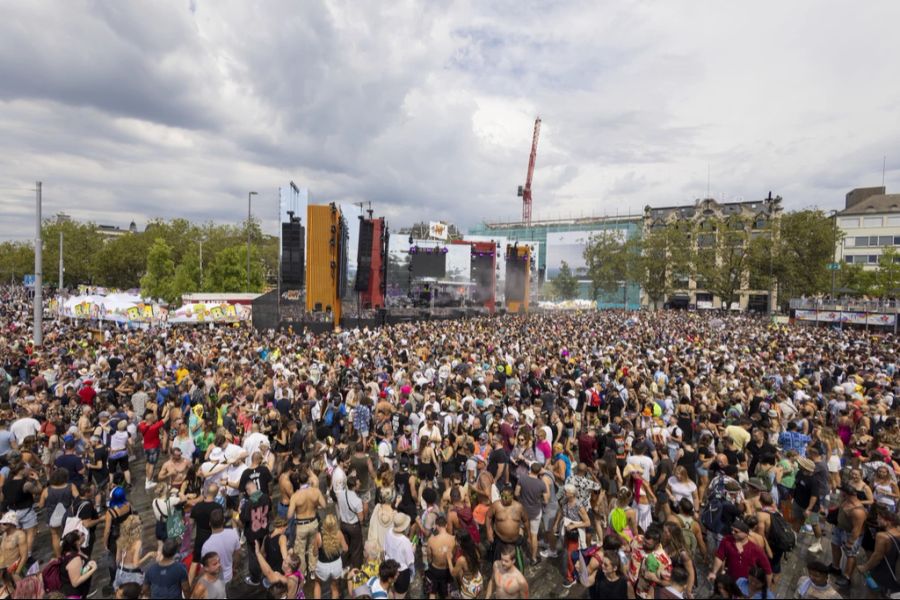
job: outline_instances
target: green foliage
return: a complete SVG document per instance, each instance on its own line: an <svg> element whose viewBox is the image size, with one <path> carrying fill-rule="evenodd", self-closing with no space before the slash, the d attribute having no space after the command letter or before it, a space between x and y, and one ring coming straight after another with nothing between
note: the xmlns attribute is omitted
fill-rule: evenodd
<svg viewBox="0 0 900 600"><path fill-rule="evenodd" d="M82 283L98 283L98 273L108 272L108 268L100 263L99 256L105 244L104 237L98 233L95 223L82 223L74 221L59 221L54 219L45 221L42 227L43 250L42 254L44 283L58 285L59 244L59 233L63 233L64 285L73 286Z"/></svg>
<svg viewBox="0 0 900 600"><path fill-rule="evenodd" d="M204 275L204 290L220 292L261 292L265 282L263 269L256 247L251 247L251 253L250 290L247 289L246 252L246 245L236 245L219 252L208 270Z"/></svg>
<svg viewBox="0 0 900 600"><path fill-rule="evenodd" d="M604 230L592 236L585 248L583 254L587 267L587 274L591 284L591 297L597 299L601 293L613 294L622 288L622 282L633 283L641 281L644 267L642 256L642 241L638 236L623 240L619 232L611 230Z"/></svg>
<svg viewBox="0 0 900 600"><path fill-rule="evenodd" d="M4 283L22 283L24 275L34 273L34 252L33 247L30 243L16 242L4 242L0 244L0 282Z"/></svg>
<svg viewBox="0 0 900 600"><path fill-rule="evenodd" d="M579 283L577 279L566 261L562 261L559 272L555 278L551 282L552 291L554 296L564 300L572 299L578 297L579 287Z"/></svg>
<svg viewBox="0 0 900 600"><path fill-rule="evenodd" d="M840 269L836 274L836 286L835 295L840 296L845 295L849 292L860 295L872 295L876 286L876 271L872 270L866 270L862 264L856 263L854 264L842 263Z"/></svg>
<svg viewBox="0 0 900 600"><path fill-rule="evenodd" d="M820 210L803 210L785 214L781 217L777 237L773 245L773 271L778 287L780 300L785 304L791 297L812 296L830 291L832 276L826 265L833 261L836 246L843 236L842 232L835 228L834 220Z"/></svg>
<svg viewBox="0 0 900 600"><path fill-rule="evenodd" d="M710 222L708 228L698 235L698 247L701 240L705 240L697 251L696 272L698 281L702 281L702 288L721 298L723 308L727 310L736 299L740 290L745 288L745 278L750 265L750 254L748 250L749 234L740 220L735 218L724 220L717 220Z"/></svg>
<svg viewBox="0 0 900 600"><path fill-rule="evenodd" d="M690 276L694 260L694 254L690 236L690 230L684 223L680 227L670 226L651 230L645 234L641 242L642 252L640 275L640 284L650 301L655 305L664 300L666 296L677 288L676 282L679 276Z"/></svg>
<svg viewBox="0 0 900 600"><path fill-rule="evenodd" d="M878 270L874 272L875 285L873 287L874 294L882 298L898 296L898 288L900 288L900 266L897 262L900 258L900 256L894 248L886 248L879 258L879 266Z"/></svg>
<svg viewBox="0 0 900 600"><path fill-rule="evenodd" d="M149 250L147 257L147 271L141 279L141 291L144 296L155 299L161 299L171 303L175 301L173 290L173 281L175 273L175 264L172 258L172 247L161 237L156 238Z"/></svg>

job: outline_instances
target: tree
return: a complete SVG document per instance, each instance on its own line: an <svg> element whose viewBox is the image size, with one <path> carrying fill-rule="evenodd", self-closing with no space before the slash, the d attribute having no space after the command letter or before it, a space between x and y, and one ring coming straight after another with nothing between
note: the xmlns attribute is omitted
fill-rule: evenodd
<svg viewBox="0 0 900 600"><path fill-rule="evenodd" d="M141 279L141 290L143 296L154 299L162 299L171 303L176 300L173 293L173 281L175 273L175 264L172 258L172 249L163 238L156 238L149 250L147 258L147 271Z"/></svg>
<svg viewBox="0 0 900 600"><path fill-rule="evenodd" d="M149 236L142 233L134 233L130 232L105 241L97 254L95 263L96 267L96 282L107 287L126 290L140 287L141 278L146 272L149 249L153 240ZM65 279L68 281L68 271Z"/></svg>
<svg viewBox="0 0 900 600"><path fill-rule="evenodd" d="M43 249L42 253L44 282L58 286L59 234L63 233L64 284L71 288L81 284L98 284L99 256L105 244L104 236L98 233L95 223L90 222L62 221L54 219L44 221L42 228Z"/></svg>
<svg viewBox="0 0 900 600"><path fill-rule="evenodd" d="M648 298L655 306L666 298L677 287L677 281L682 278L687 279L691 272L693 263L693 250L690 235L689 223L685 222L651 230L645 234L642 240L642 257L639 271L640 275L639 281Z"/></svg>
<svg viewBox="0 0 900 600"><path fill-rule="evenodd" d="M842 263L836 277L836 288L842 290L851 290L860 295L871 295L876 285L876 272L873 270L866 270L862 264L856 263L852 264ZM835 295L842 295L839 291Z"/></svg>
<svg viewBox="0 0 900 600"><path fill-rule="evenodd" d="M875 285L873 291L876 295L882 298L897 296L900 285L900 256L894 248L888 248L884 250L879 258L879 267L875 274Z"/></svg>
<svg viewBox="0 0 900 600"><path fill-rule="evenodd" d="M22 283L24 275L34 273L34 250L32 245L28 243L18 242L4 242L0 244L0 280L4 283Z"/></svg>
<svg viewBox="0 0 900 600"><path fill-rule="evenodd" d="M552 280L552 290L556 296L564 300L572 299L578 296L579 288L579 284L578 280L573 274L570 267L566 261L562 261L559 272L556 277Z"/></svg>
<svg viewBox="0 0 900 600"><path fill-rule="evenodd" d="M834 260L835 249L843 236L842 232L834 227L833 220L820 210L802 210L783 215L780 220L774 244L773 271L782 304L786 304L792 298L803 296L813 296L830 291L832 276L826 265Z"/></svg>
<svg viewBox="0 0 900 600"><path fill-rule="evenodd" d="M601 292L612 295L623 289L627 292L627 284L640 282L643 265L641 248L643 243L639 237L623 238L622 233L614 230L604 230L592 236L585 248L583 254L587 267L587 274L591 284L591 295L594 300L599 299Z"/></svg>
<svg viewBox="0 0 900 600"><path fill-rule="evenodd" d="M738 295L738 291L745 288L745 280L750 263L748 248L749 235L742 220L736 216L725 220L707 220L698 233L698 244L696 270L698 281L698 289L704 289L721 298L723 309L728 310Z"/></svg>
<svg viewBox="0 0 900 600"><path fill-rule="evenodd" d="M242 292L247 291L247 277L246 264L247 254L245 245L238 245L225 249L217 254L209 269L204 276L204 290L227 293ZM265 280L262 265L256 248L251 247L250 292L261 292L264 286Z"/></svg>

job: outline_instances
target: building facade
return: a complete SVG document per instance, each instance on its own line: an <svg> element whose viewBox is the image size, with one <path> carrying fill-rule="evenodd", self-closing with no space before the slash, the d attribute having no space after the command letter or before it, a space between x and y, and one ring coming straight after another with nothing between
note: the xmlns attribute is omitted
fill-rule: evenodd
<svg viewBox="0 0 900 600"><path fill-rule="evenodd" d="M647 206L644 211L643 228L645 232L671 227L683 229L689 237L692 253L696 255L714 249L719 250L723 244L716 238L726 232L742 234L733 238L741 242L737 251L746 252L748 243L755 237L777 235L779 221L782 210L780 197L768 198L757 200L726 203L720 203L711 198L697 200L692 204L655 208ZM693 273L679 274L672 284L673 291L665 299L665 305L679 308L718 309L724 308L722 299L713 292L705 287L703 279L695 268ZM749 273L745 272L741 277L741 284L730 309L735 310L754 310L763 312L772 310L777 300L775 291L754 286ZM652 304L646 293L642 293L642 305L647 306Z"/></svg>
<svg viewBox="0 0 900 600"><path fill-rule="evenodd" d="M887 194L885 187L855 188L846 195L845 208L836 214L836 225L844 235L837 245L835 255L835 261L850 264L862 264L867 270L876 269L881 255L888 248L900 249L900 194Z"/></svg>

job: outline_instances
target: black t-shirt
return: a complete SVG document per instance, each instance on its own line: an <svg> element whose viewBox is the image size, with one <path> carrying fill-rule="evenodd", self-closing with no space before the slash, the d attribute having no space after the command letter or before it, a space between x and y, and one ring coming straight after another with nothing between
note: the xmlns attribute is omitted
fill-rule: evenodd
<svg viewBox="0 0 900 600"><path fill-rule="evenodd" d="M499 465L504 464L509 464L509 456L505 449L501 448L492 451L489 456L487 469L496 480L499 469ZM503 481L496 481L497 484L508 482L508 467Z"/></svg>
<svg viewBox="0 0 900 600"><path fill-rule="evenodd" d="M77 500L73 507L74 516L84 521L97 519L99 517L99 513L91 500L83 500ZM88 528L91 540L96 540L95 532L97 525L96 524Z"/></svg>
<svg viewBox="0 0 900 600"><path fill-rule="evenodd" d="M278 410L282 417L286 418L290 418L291 403L289 399L285 397L281 398L283 399L278 400L275 404L276 409Z"/></svg>
<svg viewBox="0 0 900 600"><path fill-rule="evenodd" d="M211 533L210 517L213 510L221 507L218 503L210 501L202 500L191 509L190 516L195 521L198 537L201 533L205 533L207 539Z"/></svg>
<svg viewBox="0 0 900 600"><path fill-rule="evenodd" d="M589 590L589 599L626 598L628 587L627 580L621 576L615 581L608 581L602 571L597 572L594 583Z"/></svg>
<svg viewBox="0 0 900 600"><path fill-rule="evenodd" d="M63 454L56 459L55 464L56 468L63 468L67 470L69 474L69 483L80 485L83 481L83 475L78 471L83 471L85 465L79 456L72 454Z"/></svg>
<svg viewBox="0 0 900 600"><path fill-rule="evenodd" d="M241 476L239 483L239 490L246 495L246 489L247 483L252 482L256 483L258 490L266 494L270 491L270 487L273 481L273 477L268 467L264 465L258 466L260 467L245 469Z"/></svg>
<svg viewBox="0 0 900 600"><path fill-rule="evenodd" d="M271 499L265 494L257 494L255 499L248 499L241 508L240 519L244 526L245 536L249 541L254 540L263 540L268 534L268 528L271 515ZM251 542L250 547L254 547Z"/></svg>
<svg viewBox="0 0 900 600"><path fill-rule="evenodd" d="M108 461L109 450L106 446L93 447L94 458L92 464L96 464L99 462L101 466L100 468L91 468L90 471L95 483L100 483L105 481L109 478Z"/></svg>

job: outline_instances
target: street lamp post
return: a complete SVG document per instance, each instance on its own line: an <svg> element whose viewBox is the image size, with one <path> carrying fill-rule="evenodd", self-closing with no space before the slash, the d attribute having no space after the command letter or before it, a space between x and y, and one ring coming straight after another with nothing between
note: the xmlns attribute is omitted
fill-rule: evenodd
<svg viewBox="0 0 900 600"><path fill-rule="evenodd" d="M834 261L837 243L837 222L836 218L838 213L837 209L832 211L833 229L833 251L832 262ZM835 295L836 269L832 269L831 295L832 301L834 301Z"/></svg>
<svg viewBox="0 0 900 600"><path fill-rule="evenodd" d="M250 292L250 248L251 214L251 197L258 194L254 191L250 191L248 194L248 206L247 229L247 269L246 273L247 279L247 292Z"/></svg>

